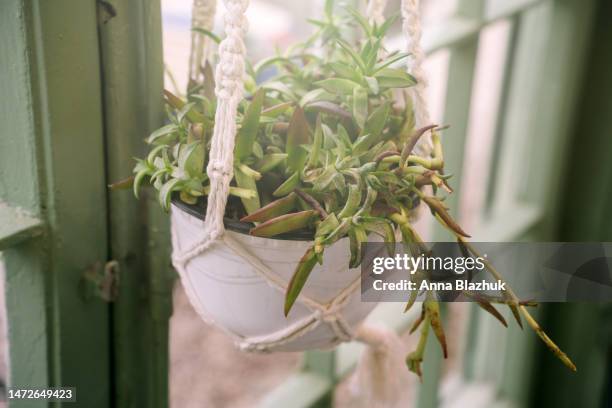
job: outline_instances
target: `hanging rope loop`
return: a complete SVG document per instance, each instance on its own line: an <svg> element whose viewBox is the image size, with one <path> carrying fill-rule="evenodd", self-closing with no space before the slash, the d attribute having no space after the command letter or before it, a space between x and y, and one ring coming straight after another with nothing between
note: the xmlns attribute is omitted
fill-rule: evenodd
<svg viewBox="0 0 612 408"><path fill-rule="evenodd" d="M421 46L422 29L420 15L420 0L402 0L401 7L401 12L403 19L403 30L407 42L406 51L411 54L409 58L408 71L417 79L417 84L409 90L413 101L417 129L431 124L430 114L428 108L426 97L427 79L423 66L425 58L425 54Z"/></svg>
<svg viewBox="0 0 612 408"><path fill-rule="evenodd" d="M244 59L246 54L246 49L243 38L248 28L248 24L244 14L248 6L248 0L225 0L226 10L225 19L225 28L226 36L221 43L219 47L219 55L220 59L216 69L216 94L219 99L224 100L239 98L242 96L242 88L245 65Z"/></svg>

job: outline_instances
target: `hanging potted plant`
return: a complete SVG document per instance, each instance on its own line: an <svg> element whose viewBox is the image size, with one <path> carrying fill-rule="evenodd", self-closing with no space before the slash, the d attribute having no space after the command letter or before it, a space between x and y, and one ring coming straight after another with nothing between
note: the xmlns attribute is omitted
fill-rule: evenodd
<svg viewBox="0 0 612 408"><path fill-rule="evenodd" d="M360 267L363 257L361 244L377 236L393 250L397 237L413 250L422 251L423 242L411 224L417 206L427 206L433 216L469 252L476 254L462 228L451 218L438 192L452 193L446 179L439 127L426 122L418 113L423 99L410 95L418 81L406 69L410 54L384 49L385 35L398 16L379 23L372 22L350 7L343 15L333 14L331 0L326 4L324 21L313 21L317 29L313 37L277 56L252 65L241 65L244 52L241 40L245 2L229 1L228 38L221 44L215 84L212 66L203 67L203 82L192 86L185 100L165 91L169 123L151 134L146 142L152 147L146 157L137 161L132 184L136 195L145 183L155 187L161 207L172 212L174 261L188 296L199 314L232 334L243 349L292 351L328 347L353 338L355 328L376 304L360 302ZM425 341L431 326L446 355L446 343L437 302L432 294L422 305L422 314L412 329L422 328L418 349L407 357L408 368L420 375ZM521 324L521 314L565 365L575 368L565 354L544 334L520 300L509 290L504 301ZM477 302L505 324L499 312L485 299ZM358 42L348 37L355 26L360 32ZM257 81L263 71L274 75L263 83ZM201 34L218 41L210 31L200 30ZM499 275L488 263L491 274Z"/></svg>

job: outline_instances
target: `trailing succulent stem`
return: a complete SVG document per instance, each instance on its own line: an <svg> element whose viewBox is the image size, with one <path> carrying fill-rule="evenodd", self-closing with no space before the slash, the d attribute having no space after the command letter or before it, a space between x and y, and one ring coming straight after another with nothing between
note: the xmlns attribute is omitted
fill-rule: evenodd
<svg viewBox="0 0 612 408"><path fill-rule="evenodd" d="M325 249L345 236L350 242L350 268L358 267L363 260L362 245L371 234L379 235L387 243L390 254L394 251L396 231L400 232L404 245L415 256L428 253L428 249L411 224L410 213L421 203L425 204L439 223L451 232L466 251L476 253L464 239L470 236L451 217L438 192L452 193L445 174L440 127L432 124L416 130L412 102L406 91L417 82L406 70L407 54L384 49L383 41L396 16L381 24L372 24L354 9L348 7L343 14L334 14L332 1L327 0L325 18L311 21L317 30L306 42L291 47L287 51L248 67L243 100L238 107L233 175L225 217L252 224L251 235L270 237L298 232L311 234L314 242L300 260L287 289L283 313L289 314L317 263L322 263ZM146 182L157 190L159 204L167 210L174 199L188 204L205 206L210 185L206 170L215 121L216 101L211 64L205 64L203 84L190 84L189 94L184 98L165 91L169 123L154 132L146 140L151 147L147 157L137 160L133 177L114 184L114 188L133 188L136 195ZM428 293L413 331L422 326L418 348L406 358L409 368L420 376L426 340L431 327L446 356L447 350L440 309L433 293ZM509 289L504 299L498 300L472 296L479 305L503 324L508 325L492 303L505 303L511 310L520 325L522 316L548 346L569 368L576 369L568 357L548 338L526 309L531 304L520 301ZM424 154L417 147L428 136L431 142L431 153ZM354 26L362 33L358 41L347 35ZM416 302L417 294L415 290L405 309L409 308ZM425 277L425 270L412 276L417 281ZM498 279L500 275L487 263L487 269ZM213 33L202 31L202 35L216 39Z"/></svg>

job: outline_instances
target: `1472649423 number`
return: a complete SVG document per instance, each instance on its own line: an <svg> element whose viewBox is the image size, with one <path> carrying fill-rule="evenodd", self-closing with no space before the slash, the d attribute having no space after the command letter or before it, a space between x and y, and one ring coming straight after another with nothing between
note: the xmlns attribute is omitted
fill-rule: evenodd
<svg viewBox="0 0 612 408"><path fill-rule="evenodd" d="M69 402L76 402L76 391L74 387L55 387L41 388L19 387L10 387L7 391L7 400L41 400Z"/></svg>

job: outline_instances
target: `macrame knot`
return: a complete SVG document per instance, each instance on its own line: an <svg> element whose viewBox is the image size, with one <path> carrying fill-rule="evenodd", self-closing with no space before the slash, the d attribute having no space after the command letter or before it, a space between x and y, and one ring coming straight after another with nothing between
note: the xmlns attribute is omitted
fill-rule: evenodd
<svg viewBox="0 0 612 408"><path fill-rule="evenodd" d="M248 22L245 15L248 5L248 0L226 0L225 4L227 11L224 17L225 26L225 30L229 37L232 33L239 35L244 35L248 29Z"/></svg>
<svg viewBox="0 0 612 408"><path fill-rule="evenodd" d="M227 62L231 59L236 58L236 56L242 56L246 53L246 49L243 40L238 36L233 35L225 38L222 42L219 47L219 51L222 59L220 63L224 62L223 59Z"/></svg>
<svg viewBox="0 0 612 408"><path fill-rule="evenodd" d="M224 19L225 25L225 29L226 33L230 34L230 33L238 35L244 35L248 30L248 21L245 16L241 14L242 15L225 15Z"/></svg>
<svg viewBox="0 0 612 408"><path fill-rule="evenodd" d="M221 161L210 161L207 167L207 171L208 177L212 180L210 181L222 179L224 178L231 179L233 174L233 170L232 165Z"/></svg>
<svg viewBox="0 0 612 408"><path fill-rule="evenodd" d="M218 98L225 100L241 97L242 77L245 70L244 56L246 53L246 48L243 39L248 27L248 23L244 14L248 5L248 0L225 0L227 10L225 17L225 25L226 37L221 43L219 47L219 52L220 60L216 70L216 74L217 82L215 91Z"/></svg>

